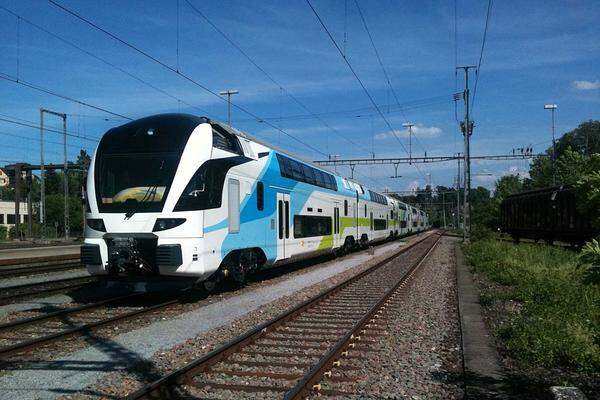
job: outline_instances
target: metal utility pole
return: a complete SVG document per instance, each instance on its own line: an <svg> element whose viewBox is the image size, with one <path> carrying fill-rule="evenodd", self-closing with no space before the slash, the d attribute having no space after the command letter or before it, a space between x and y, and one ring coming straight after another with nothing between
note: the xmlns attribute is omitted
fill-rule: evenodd
<svg viewBox="0 0 600 400"><path fill-rule="evenodd" d="M42 108L40 108L40 163L41 185L40 219L42 227L42 236L44 233L44 226L46 221L45 216L46 211L45 202L45 183L44 148L44 115L45 113L63 118L63 154L64 162L63 177L64 199L64 231L65 239L68 239L70 230L69 223L68 192L68 180L67 143L67 121L66 123L67 116L65 113L61 113Z"/></svg>
<svg viewBox="0 0 600 400"><path fill-rule="evenodd" d="M228 110L228 125L231 126L231 96L235 94L237 94L240 92L237 90L225 90L218 93L223 96L227 94Z"/></svg>
<svg viewBox="0 0 600 400"><path fill-rule="evenodd" d="M15 192L14 191L15 199L15 233L19 240L21 240L20 223L20 214L21 192L21 180L22 176L21 163L16 163L14 169L14 174L15 180L14 184Z"/></svg>
<svg viewBox="0 0 600 400"><path fill-rule="evenodd" d="M407 123L403 123L402 126L408 128L409 136L409 164L412 164L412 127L415 125L407 121Z"/></svg>
<svg viewBox="0 0 600 400"><path fill-rule="evenodd" d="M470 95L468 82L469 70L477 68L476 66L462 66L456 68L464 70L465 76L465 88L463 96L465 107L465 120L461 124L461 128L464 138L464 183L465 191L464 195L463 228L463 240L467 240L470 235L470 207L469 196L471 187L470 172L470 136L472 135L473 123L470 119L470 103L469 105Z"/></svg>
<svg viewBox="0 0 600 400"><path fill-rule="evenodd" d="M555 165L556 161L556 153L555 130L555 110L557 109L557 105L555 104L546 104L545 106L544 104L544 109L550 109L551 111L552 127L552 144L553 148L552 159L553 186L557 185L556 184L556 169Z"/></svg>
<svg viewBox="0 0 600 400"><path fill-rule="evenodd" d="M456 200L457 204L456 208L457 212L457 223L456 225L457 229L460 228L460 153L457 153L458 158L457 159L457 166L458 166L456 182Z"/></svg>
<svg viewBox="0 0 600 400"><path fill-rule="evenodd" d="M442 198L443 216L443 220L444 228L446 229L447 226L446 221L445 203L445 192L442 192Z"/></svg>

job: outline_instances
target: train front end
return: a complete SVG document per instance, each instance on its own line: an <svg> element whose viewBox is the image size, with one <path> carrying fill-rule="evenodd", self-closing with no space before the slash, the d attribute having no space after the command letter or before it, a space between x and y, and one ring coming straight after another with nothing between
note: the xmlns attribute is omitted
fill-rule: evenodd
<svg viewBox="0 0 600 400"><path fill-rule="evenodd" d="M198 279L213 273L199 259L199 254L205 252L203 240L203 211L194 205L210 196L204 182L196 182L201 178L202 166L211 158L212 138L212 128L207 119L183 114L166 114L140 119L110 130L101 139L90 166L87 181L85 242L81 251L82 262L90 274L115 277L185 276Z"/></svg>

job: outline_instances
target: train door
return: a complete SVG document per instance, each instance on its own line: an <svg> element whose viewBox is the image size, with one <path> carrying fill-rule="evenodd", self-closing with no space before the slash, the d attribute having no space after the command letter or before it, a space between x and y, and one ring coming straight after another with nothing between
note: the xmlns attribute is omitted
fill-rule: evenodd
<svg viewBox="0 0 600 400"><path fill-rule="evenodd" d="M333 223L333 241L332 245L334 249L340 246L340 225L341 227L340 218L340 203L336 202L334 202L334 211L333 216L334 214Z"/></svg>
<svg viewBox="0 0 600 400"><path fill-rule="evenodd" d="M290 255L289 241L290 237L290 195L285 193L277 193L277 260L288 258Z"/></svg>

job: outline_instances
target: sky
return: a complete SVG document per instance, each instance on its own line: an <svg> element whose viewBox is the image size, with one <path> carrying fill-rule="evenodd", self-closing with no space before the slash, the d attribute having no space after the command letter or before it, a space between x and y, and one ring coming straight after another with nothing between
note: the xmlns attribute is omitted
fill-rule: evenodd
<svg viewBox="0 0 600 400"><path fill-rule="evenodd" d="M112 127L152 114L182 112L227 121L226 99L210 93L228 89L240 90L232 99L232 126L309 160L321 160L333 155L340 158L407 157L409 138L403 123L414 123L411 151L414 156L452 155L463 150L463 138L456 121L463 119L464 103L452 101L452 94L464 90L464 72L456 73L456 66L479 64L489 1L310 0L312 5L359 79L355 76L305 0L276 1L198 0L128 1L109 0L97 1L53 0L113 35L109 36L46 0L0 0L0 165L19 161L40 163L40 107L67 114L69 160L74 158L81 148L93 153L99 138ZM543 104L556 103L556 137L587 120L600 117L600 1L497 1L492 4L479 75L471 71L469 80L472 91L477 80L477 93L472 101L475 126L471 143L471 155L511 154L513 148L532 146L539 153L551 145L551 118ZM395 179L393 165L356 166L355 179L376 190L401 191L431 185L454 186L457 162L400 165ZM498 177L508 174L527 176L528 160L494 162L477 161L472 164L473 184L492 188ZM43 153L46 162L62 162L62 134L46 130ZM60 131L61 119L46 114L45 126ZM349 177L349 167L339 167L336 172ZM370 40L369 32L381 60L380 64Z"/></svg>

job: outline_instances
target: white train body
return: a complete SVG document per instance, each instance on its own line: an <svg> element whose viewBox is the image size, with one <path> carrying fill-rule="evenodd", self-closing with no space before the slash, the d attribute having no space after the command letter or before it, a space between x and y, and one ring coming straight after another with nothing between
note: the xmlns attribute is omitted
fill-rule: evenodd
<svg viewBox="0 0 600 400"><path fill-rule="evenodd" d="M356 183L278 150L225 125L203 118L179 114L166 114L141 119L110 130L103 137L91 162L87 183L87 220L82 259L91 275L147 275L184 276L205 280L219 270L238 275L253 271L263 265L282 263L302 258L421 231L427 228L426 213L395 199L373 192Z"/></svg>

